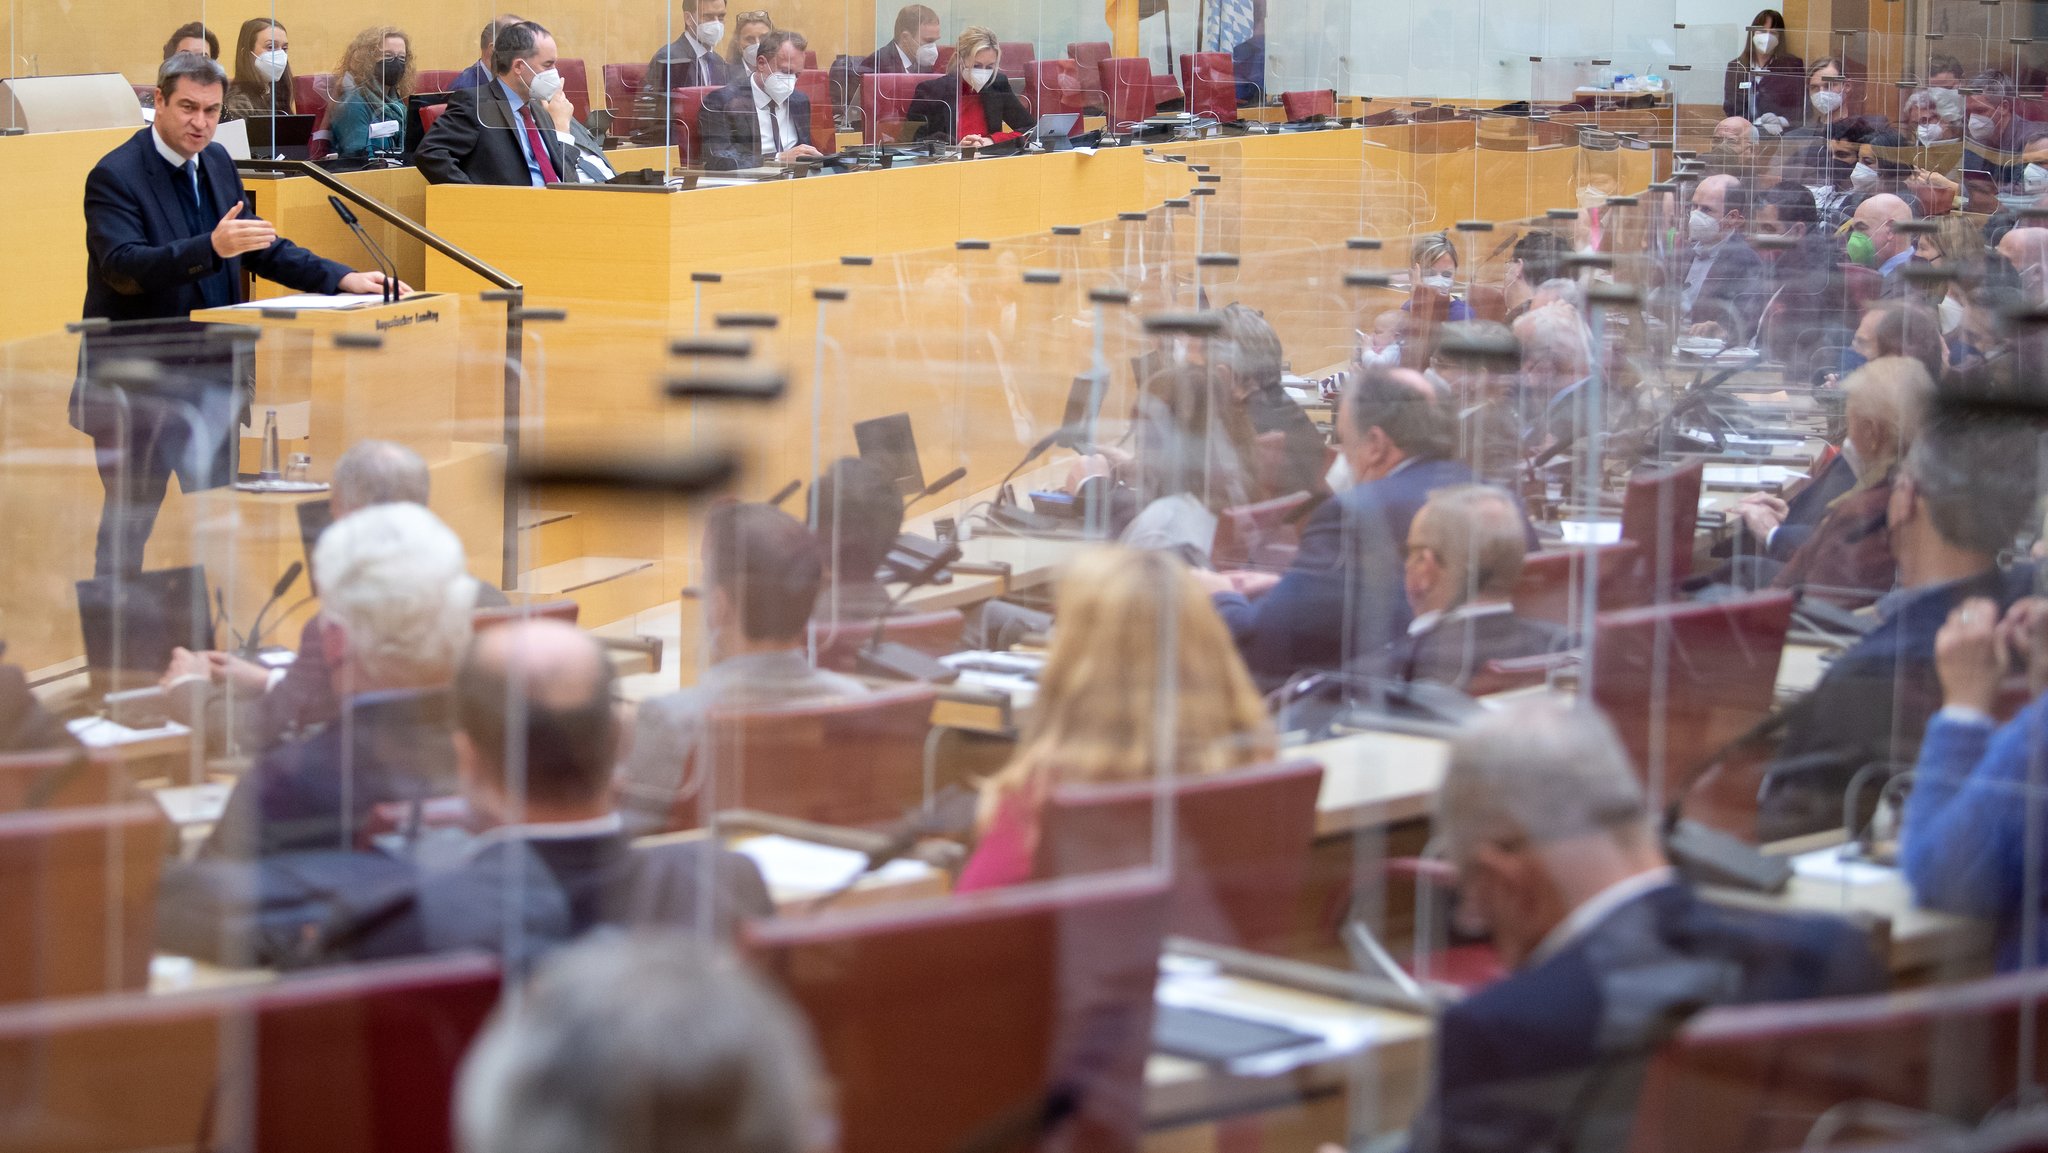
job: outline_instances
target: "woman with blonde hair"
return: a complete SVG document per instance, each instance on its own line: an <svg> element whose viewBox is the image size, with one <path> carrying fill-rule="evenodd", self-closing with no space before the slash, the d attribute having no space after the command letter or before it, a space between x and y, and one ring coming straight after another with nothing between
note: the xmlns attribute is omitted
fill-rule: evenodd
<svg viewBox="0 0 2048 1153"><path fill-rule="evenodd" d="M772 17L766 10L752 10L739 13L734 19L734 31L728 51L728 60L744 74L752 74L760 40L776 30Z"/></svg>
<svg viewBox="0 0 2048 1153"><path fill-rule="evenodd" d="M994 33L985 27L972 26L961 33L950 69L918 85L905 120L920 124L915 137L920 140L936 137L963 147L981 148L1015 139L1035 126L1036 120L1000 69L1000 45Z"/></svg>
<svg viewBox="0 0 2048 1153"><path fill-rule="evenodd" d="M406 32L394 26L378 26L359 32L349 45L332 81L333 102L328 123L337 155L343 159L398 158L407 150L403 135L407 98L413 94L417 71Z"/></svg>
<svg viewBox="0 0 2048 1153"><path fill-rule="evenodd" d="M1031 717L1012 761L982 788L977 848L956 886L964 892L1029 880L1037 841L1039 808L1057 785L1140 781L1165 771L1177 775L1210 775L1261 762L1273 756L1277 740L1264 704L1211 601L1183 564L1168 553L1109 546L1077 557L1060 581L1054 638Z"/></svg>

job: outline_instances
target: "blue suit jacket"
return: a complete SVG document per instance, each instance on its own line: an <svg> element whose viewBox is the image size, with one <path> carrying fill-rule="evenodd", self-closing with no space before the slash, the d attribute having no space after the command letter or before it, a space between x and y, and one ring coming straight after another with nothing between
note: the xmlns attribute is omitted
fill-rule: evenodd
<svg viewBox="0 0 2048 1153"><path fill-rule="evenodd" d="M769 153L773 144L761 138L759 117L753 94L753 82L750 75L706 96L699 114L702 163L706 169L727 170L755 167L774 158ZM789 97L788 109L796 137L783 143L784 149L810 143L811 106L807 96L798 91Z"/></svg>
<svg viewBox="0 0 2048 1153"><path fill-rule="evenodd" d="M193 237L179 195L178 176L159 154L150 137L154 128L145 127L98 162L86 179L84 205L88 259L87 286L82 316L120 321L181 318L203 305L198 282L226 268L239 296L243 269L303 293L333 293L349 270L280 238L265 250L222 261L212 248L210 220L207 232ZM201 178L206 184L218 217L243 200L243 185L226 150L216 142L199 156Z"/></svg>
<svg viewBox="0 0 2048 1153"><path fill-rule="evenodd" d="M1970 597L1991 597L2002 609L2032 590L2033 567L2019 564L2009 571L1989 570L1971 578L1913 591L1877 626L1831 664L1815 689L1788 708L1784 738L1762 786L1758 839L1769 841L1842 826L1845 791L1857 772L1867 765L1882 763L1902 767L1915 761L1928 721L1940 705L1941 695L1934 659L1934 637L1953 609Z"/></svg>
<svg viewBox="0 0 2048 1153"><path fill-rule="evenodd" d="M1886 978L1862 932L1832 917L1782 915L1722 907L1703 900L1684 884L1671 884L1626 902L1562 949L1446 1009L1439 1023L1436 1082L1432 1101L1416 1124L1414 1148L1425 1151L1522 1151L1539 1148L1626 1149L1641 1073L1655 1045L1694 1012L1707 1006L1788 1001L1881 992Z"/></svg>
<svg viewBox="0 0 2048 1153"><path fill-rule="evenodd" d="M1297 557L1277 585L1254 603L1234 594L1219 594L1214 601L1256 678L1266 685L1277 684L1299 670L1335 669L1351 658L1379 653L1404 630L1410 618L1403 582L1405 543L1413 517L1433 490L1474 480L1466 466L1452 460L1419 460L1387 476L1352 488L1321 505L1304 526Z"/></svg>

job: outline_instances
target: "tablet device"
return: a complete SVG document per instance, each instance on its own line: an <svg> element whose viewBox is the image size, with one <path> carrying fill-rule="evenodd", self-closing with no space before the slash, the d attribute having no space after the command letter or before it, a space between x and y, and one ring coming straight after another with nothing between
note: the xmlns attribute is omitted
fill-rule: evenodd
<svg viewBox="0 0 2048 1153"><path fill-rule="evenodd" d="M1281 1026L1190 1007L1162 1004L1156 1007L1154 1027L1154 1050L1187 1059L1219 1064L1261 1054L1300 1047L1322 1041L1320 1037Z"/></svg>

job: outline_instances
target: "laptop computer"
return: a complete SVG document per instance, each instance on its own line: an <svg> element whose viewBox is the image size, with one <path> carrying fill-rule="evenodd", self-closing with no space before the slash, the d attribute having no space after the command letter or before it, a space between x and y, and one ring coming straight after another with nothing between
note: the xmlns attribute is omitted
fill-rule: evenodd
<svg viewBox="0 0 2048 1153"><path fill-rule="evenodd" d="M1077 113L1051 113L1039 118L1033 131L1035 138L1051 149L1065 148L1081 119Z"/></svg>
<svg viewBox="0 0 2048 1153"><path fill-rule="evenodd" d="M262 158L307 159L316 120L315 115L288 115L248 117L244 121L250 156Z"/></svg>
<svg viewBox="0 0 2048 1153"><path fill-rule="evenodd" d="M94 691L102 693L155 684L168 666L175 646L197 651L215 648L214 623L209 612L204 566L188 566L113 577L101 577L76 582L75 588L90 683Z"/></svg>
<svg viewBox="0 0 2048 1153"><path fill-rule="evenodd" d="M906 497L923 491L926 486L908 413L896 413L856 423L853 430L860 459L879 468L892 479L900 493Z"/></svg>

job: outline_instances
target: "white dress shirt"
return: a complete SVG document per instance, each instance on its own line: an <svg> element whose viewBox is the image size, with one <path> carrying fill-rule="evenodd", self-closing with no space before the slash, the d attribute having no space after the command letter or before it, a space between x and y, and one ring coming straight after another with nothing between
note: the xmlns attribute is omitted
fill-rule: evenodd
<svg viewBox="0 0 2048 1153"><path fill-rule="evenodd" d="M790 114L787 102L773 103L757 77L749 81L757 111L762 163L772 160L782 151L794 147L801 142Z"/></svg>

